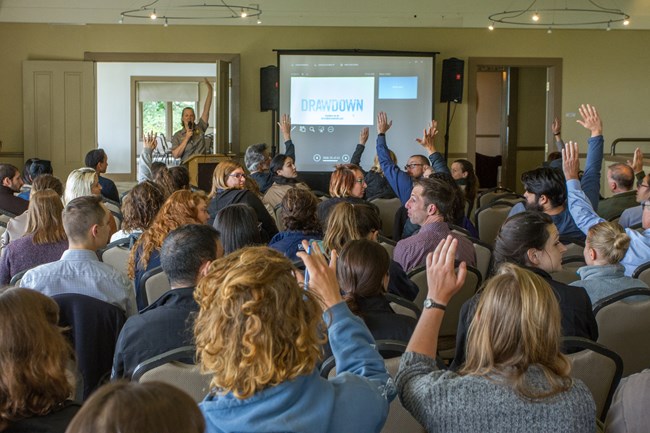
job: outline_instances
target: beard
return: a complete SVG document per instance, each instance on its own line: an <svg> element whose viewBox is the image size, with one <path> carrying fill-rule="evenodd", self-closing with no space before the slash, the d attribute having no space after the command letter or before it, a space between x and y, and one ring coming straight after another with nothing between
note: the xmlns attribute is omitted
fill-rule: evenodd
<svg viewBox="0 0 650 433"><path fill-rule="evenodd" d="M543 211L543 207L539 204L539 201L537 201L533 203L526 201L525 203L524 201L525 210L528 211L536 211L541 212Z"/></svg>

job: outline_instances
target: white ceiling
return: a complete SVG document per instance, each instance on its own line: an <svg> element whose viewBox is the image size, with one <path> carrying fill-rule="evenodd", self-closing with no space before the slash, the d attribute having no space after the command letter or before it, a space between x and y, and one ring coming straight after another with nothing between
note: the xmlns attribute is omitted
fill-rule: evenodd
<svg viewBox="0 0 650 433"><path fill-rule="evenodd" d="M376 27L483 28L489 24L487 17L493 13L516 9L525 9L532 3L537 2L533 8L574 8L593 7L589 3L594 2L603 7L621 9L632 17L629 29L650 29L650 2L645 0L343 0L251 0L259 5L263 12L261 18L263 26L311 26ZM122 11L141 8L152 0L0 0L0 22L71 24L116 24ZM171 15L171 5L219 4L222 0L158 0L155 5L158 16ZM246 19L196 20L182 22L172 21L170 25L178 24L201 25L257 25L255 17ZM138 24L161 25L162 20L136 19L126 18L124 24ZM228 0L230 4L249 5L248 0ZM574 27L577 28L604 28L604 25ZM611 28L622 28L621 24L614 24Z"/></svg>

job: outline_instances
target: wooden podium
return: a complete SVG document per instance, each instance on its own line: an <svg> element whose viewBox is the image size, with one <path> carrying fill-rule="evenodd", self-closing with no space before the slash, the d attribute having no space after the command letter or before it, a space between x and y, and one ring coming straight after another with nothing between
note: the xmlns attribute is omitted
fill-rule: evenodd
<svg viewBox="0 0 650 433"><path fill-rule="evenodd" d="M197 186L208 194L210 192L212 183L212 176L215 168L219 162L232 159L228 156L223 154L197 154L188 158L185 164L187 165L189 171L190 183Z"/></svg>

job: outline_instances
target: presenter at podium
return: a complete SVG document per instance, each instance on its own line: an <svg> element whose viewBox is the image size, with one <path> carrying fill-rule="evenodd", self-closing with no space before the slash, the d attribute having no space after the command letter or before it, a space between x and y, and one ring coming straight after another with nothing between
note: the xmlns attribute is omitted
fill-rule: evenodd
<svg viewBox="0 0 650 433"><path fill-rule="evenodd" d="M207 154L213 152L209 147L211 143L205 140L205 132L208 127L208 121L213 95L213 87L206 77L204 80L208 90L202 114L197 124L195 113L193 108L189 107L184 108L182 112L182 122L183 128L175 133L172 138L172 146L171 153L174 158L180 158L182 164L185 164L188 158L195 154Z"/></svg>

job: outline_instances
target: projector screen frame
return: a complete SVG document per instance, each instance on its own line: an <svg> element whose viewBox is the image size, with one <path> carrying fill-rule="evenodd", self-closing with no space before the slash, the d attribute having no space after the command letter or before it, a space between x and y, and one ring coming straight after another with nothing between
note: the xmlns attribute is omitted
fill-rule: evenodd
<svg viewBox="0 0 650 433"><path fill-rule="evenodd" d="M277 64L279 76L281 65L281 56L286 55L340 56L395 57L423 57L431 59L431 108L430 119L435 118L435 101L436 91L435 87L436 69L436 56L441 53L434 51L406 51L384 50L352 49L315 49L311 50L299 49L273 49L277 54ZM332 171L316 170L310 170L302 173L310 173L314 175L321 173L329 175ZM279 129L275 125L273 133L273 141L279 143ZM281 79L279 77L278 82L278 98L282 99ZM324 182L319 182L320 186L324 186ZM375 134L371 130L371 137ZM278 106L281 106L280 101L278 101ZM375 140L368 140L371 143Z"/></svg>

